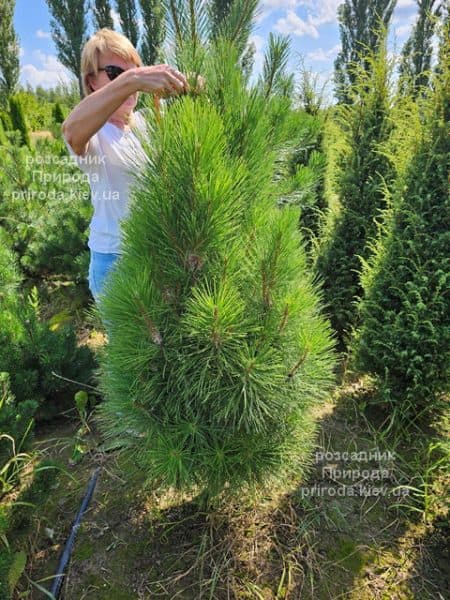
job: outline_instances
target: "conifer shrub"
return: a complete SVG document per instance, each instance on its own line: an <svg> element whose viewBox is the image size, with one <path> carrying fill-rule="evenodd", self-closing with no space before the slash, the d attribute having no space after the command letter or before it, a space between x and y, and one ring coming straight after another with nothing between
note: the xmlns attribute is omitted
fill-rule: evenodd
<svg viewBox="0 0 450 600"><path fill-rule="evenodd" d="M54 328L51 322L41 320L41 308L36 287L25 297L19 291L23 278L18 269L16 257L5 243L6 238L3 233L0 238L3 242L0 247L0 342L2 349L0 357L0 371L9 373L12 394L16 400L5 403L5 407L9 406L8 413L15 410L17 415L22 406L27 415L32 414L37 418L50 418L65 408L72 405L74 393L79 389L78 385L54 376L52 371L61 376L86 384L90 379L94 365L92 352L85 346L78 347L75 333L70 323Z"/></svg>
<svg viewBox="0 0 450 600"><path fill-rule="evenodd" d="M7 139L2 120L0 119L0 146L5 145L8 143L8 139Z"/></svg>
<svg viewBox="0 0 450 600"><path fill-rule="evenodd" d="M29 129L28 125L26 121L24 110L19 98L12 96L9 99L9 112L12 126L12 130L16 130L20 132L22 145L23 144L31 148L31 142L29 133Z"/></svg>
<svg viewBox="0 0 450 600"><path fill-rule="evenodd" d="M375 375L379 383L379 399L392 406L393 418L416 418L421 414L429 416L442 406L450 385L450 208L448 183L449 161L450 86L448 42L441 76L436 74L433 94L429 103L424 127L411 161L406 168L405 175L374 248L373 258L365 263L362 279L365 295L359 306L361 328L355 331L352 342L353 368Z"/></svg>
<svg viewBox="0 0 450 600"><path fill-rule="evenodd" d="M52 114L54 122L60 124L64 122L65 118L64 113L61 104L58 102L56 102L53 107Z"/></svg>
<svg viewBox="0 0 450 600"><path fill-rule="evenodd" d="M299 205L301 210L299 224L301 233L306 245L308 253L312 253L313 249L318 243L327 205L325 198L325 174L327 162L323 149L323 119L319 116L305 115L305 123L299 132L298 141L291 160L291 168L294 172L292 178L295 202Z"/></svg>
<svg viewBox="0 0 450 600"><path fill-rule="evenodd" d="M17 133L5 147L0 166L0 193L4 200L0 205L0 224L9 234L10 244L19 257L19 263L26 275L36 277L58 276L63 279L69 279L83 285L87 292L88 228L92 208L89 198L89 187L86 178L72 162L65 147L59 140L40 143L30 149L17 143Z"/></svg>
<svg viewBox="0 0 450 600"><path fill-rule="evenodd" d="M135 465L146 472L149 486L197 492L210 501L275 481L299 479L309 464L314 441L316 407L326 400L334 381L334 342L329 324L321 313L320 294L308 268L305 251L298 229L298 207L278 208L274 202L275 189L272 182L277 137L267 100L257 89L245 90L233 46L218 43L201 65L208 86L204 94L179 98L158 123L151 114L147 115L153 136L144 146L148 162L138 173L129 220L124 223L123 255L106 283L100 306L110 337L100 360L100 386L105 399L97 408L97 421L107 443L118 444Z"/></svg>
<svg viewBox="0 0 450 600"><path fill-rule="evenodd" d="M356 305L362 293L360 277L362 262L370 256L371 245L377 234L377 221L386 206L385 188L393 184L393 168L383 149L392 129L392 123L389 118L391 107L389 80L390 66L387 60L385 44L380 44L380 51L367 57L368 70L356 69L358 78L353 88L352 103L338 106L336 113L346 145L346 151L339 155L336 191L339 198L339 209L329 212L330 222L317 254L315 269L323 281L324 296L333 327L339 336L341 350L346 348L357 314Z"/></svg>

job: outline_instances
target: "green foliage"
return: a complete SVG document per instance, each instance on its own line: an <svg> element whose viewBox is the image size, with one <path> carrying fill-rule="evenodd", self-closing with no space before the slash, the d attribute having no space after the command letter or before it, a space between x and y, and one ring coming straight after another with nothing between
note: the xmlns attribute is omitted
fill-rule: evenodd
<svg viewBox="0 0 450 600"><path fill-rule="evenodd" d="M0 121L2 122L3 128L5 132L13 130L12 129L12 124L10 116L7 110L0 110Z"/></svg>
<svg viewBox="0 0 450 600"><path fill-rule="evenodd" d="M28 86L26 90L36 96L39 101L45 101L45 103L59 103L71 109L80 102L80 93L78 83L72 79L69 83L61 83L52 88L49 89L38 86L34 89Z"/></svg>
<svg viewBox="0 0 450 600"><path fill-rule="evenodd" d="M72 162L62 140L40 142L32 149L18 146L12 138L11 143L4 147L3 158L0 168L0 224L9 235L10 243L19 256L20 264L27 274L34 276L44 276L57 275L63 278L70 279L86 286L86 273L88 225L92 210L89 200L89 187L85 177Z"/></svg>
<svg viewBox="0 0 450 600"><path fill-rule="evenodd" d="M404 179L404 185L393 203L385 229L379 237L372 260L365 264L362 281L366 296L360 305L362 325L353 342L354 364L356 369L373 373L380 382L380 398L394 406L394 416L414 417L422 413L431 413L440 406L450 383L450 296L450 263L448 250L450 239L450 208L448 190L449 125L450 120L449 99L448 40L446 57L442 76L435 78L433 97L428 108L426 124Z"/></svg>
<svg viewBox="0 0 450 600"><path fill-rule="evenodd" d="M0 118L0 146L2 145L6 145L8 142L8 140L5 134L4 126L1 117Z"/></svg>
<svg viewBox="0 0 450 600"><path fill-rule="evenodd" d="M357 73L362 69L368 73L372 65L371 55L376 54L385 42L386 33L396 4L396 0L345 0L338 8L338 16L341 44L341 49L335 61L335 93L339 103L351 103L353 92L352 88L361 76Z"/></svg>
<svg viewBox="0 0 450 600"><path fill-rule="evenodd" d="M33 417L37 407L37 403L30 400L25 400L17 403L10 389L10 381L9 374L5 372L0 372L0 431L2 436L0 440L0 471L1 475L0 492L0 497L18 483L22 462L22 453L26 451L32 436L34 423Z"/></svg>
<svg viewBox="0 0 450 600"><path fill-rule="evenodd" d="M0 597L5 600L11 600L11 593L10 588L8 582L9 573L14 560L14 555L12 551L8 548L0 545Z"/></svg>
<svg viewBox="0 0 450 600"><path fill-rule="evenodd" d="M180 99L171 105L158 127L152 114L148 114L153 138L144 146L150 160L137 178L130 217L124 224L124 254L108 281L100 305L111 335L101 360L100 385L106 399L98 408L97 421L107 440L119 441L155 487L201 491L210 500L223 493L232 493L286 477L299 477L306 468L314 440L315 421L311 408L325 399L333 383L334 354L330 326L322 316L319 298L298 233L298 207L274 207L272 178L276 148L273 142L279 136L268 118L268 102L258 89L246 91L234 47L223 43L206 58L203 71L208 82L208 94Z"/></svg>
<svg viewBox="0 0 450 600"><path fill-rule="evenodd" d="M401 56L401 61L399 71L399 83L401 91L406 95L410 95L414 97L423 92L428 85L431 71L431 62L433 51L432 43L435 27L442 10L442 6L440 2L436 0L418 0L418 18L414 25L410 36L403 46Z"/></svg>
<svg viewBox="0 0 450 600"><path fill-rule="evenodd" d="M0 0L0 105L7 106L8 98L14 93L18 83L19 75L19 42L14 28L13 15L14 17L15 0Z"/></svg>
<svg viewBox="0 0 450 600"><path fill-rule="evenodd" d="M320 75L305 67L303 58L300 61L299 74L298 97L301 108L309 114L315 116L319 114L324 103L324 96L326 87L328 82L323 82L319 88L319 83Z"/></svg>
<svg viewBox="0 0 450 600"><path fill-rule="evenodd" d="M13 591L23 572L25 568L26 564L27 556L25 552L22 550L15 553L8 575L8 582L11 593Z"/></svg>
<svg viewBox="0 0 450 600"><path fill-rule="evenodd" d="M113 24L113 20L111 16L111 5L109 0L95 0L92 2L93 20L94 29L98 29L105 28L114 29Z"/></svg>
<svg viewBox="0 0 450 600"><path fill-rule="evenodd" d="M260 84L264 91L266 98L275 93L280 93L283 87L286 76L286 71L290 50L290 39L286 36L277 36L270 32L269 34L268 47L264 59L263 72L260 80Z"/></svg>
<svg viewBox="0 0 450 600"><path fill-rule="evenodd" d="M301 210L299 224L308 253L312 252L313 246L317 243L326 205L324 195L326 160L322 147L323 131L323 121L321 117L299 111L292 114L297 116L295 132L289 132L295 143L287 155L284 177L284 181L278 183L282 188L282 193L278 201L282 206L287 203L298 205ZM286 127L292 128L291 124Z"/></svg>
<svg viewBox="0 0 450 600"><path fill-rule="evenodd" d="M38 418L49 418L71 405L71 399L78 385L56 376L52 373L82 383L87 383L91 376L93 365L93 357L91 351L85 346L77 347L75 333L71 326L67 324L55 330L51 329L48 323L40 321L38 315L30 311L27 306L22 306L22 331L16 340L11 340L4 331L0 331L0 338L2 342L3 352L0 362L0 369L10 372L13 392L19 400L28 396L39 403Z"/></svg>
<svg viewBox="0 0 450 600"><path fill-rule="evenodd" d="M21 90L16 93L14 97L19 101L26 116L26 121L31 131L45 130L50 128L53 122L53 116L52 111L53 107L51 103L46 101L42 101L37 95L31 92Z"/></svg>
<svg viewBox="0 0 450 600"><path fill-rule="evenodd" d="M260 14L261 10L258 6L258 0L213 0L207 7L208 17L209 39L213 41L219 38L223 38L228 40L235 45L240 58L239 62L241 69L247 59L245 51L252 28L254 19ZM199 9L200 16L203 11Z"/></svg>
<svg viewBox="0 0 450 600"><path fill-rule="evenodd" d="M139 35L138 18L137 13L136 0L116 0L117 11L120 17L122 30L124 34L136 48Z"/></svg>
<svg viewBox="0 0 450 600"><path fill-rule="evenodd" d="M65 405L70 405L73 394L77 389L76 385L53 375L52 371L67 378L86 383L89 379L93 366L91 351L85 346L77 347L75 333L69 325L52 328L49 322L43 322L40 317L40 305L36 287L26 299L20 295L17 289L22 279L18 272L13 253L3 244L0 249L0 280L2 284L0 322L0 341L2 348L0 359L0 370L10 374L11 388L16 400L6 399L2 414L8 422L15 418L14 413L26 415L16 422L23 429L26 418L39 407L39 417L49 417L54 415Z"/></svg>
<svg viewBox="0 0 450 600"><path fill-rule="evenodd" d="M50 23L53 40L57 49L58 58L65 67L74 74L79 83L80 96L82 96L81 73L81 57L82 49L87 39L87 20L86 18L88 6L87 0L46 0L51 17Z"/></svg>
<svg viewBox="0 0 450 600"><path fill-rule="evenodd" d="M316 269L323 281L325 297L333 326L338 333L341 343L345 346L347 336L356 319L355 302L362 292L360 277L361 259L367 259L371 252L370 243L377 235L377 219L386 205L385 188L392 184L393 169L383 149L392 129L392 124L389 118L391 107L389 91L389 77L391 70L386 58L386 46L382 45L378 54L366 58L372 62L369 70L360 69L360 80L352 86L355 92L353 105L339 105L337 114L340 122L342 137L346 138L346 149L340 156L337 189L341 206L339 212L329 214L333 222L328 234L323 240L316 261Z"/></svg>
<svg viewBox="0 0 450 600"><path fill-rule="evenodd" d="M149 65L156 64L161 56L161 48L164 41L166 28L165 25L165 8L162 0L139 0L143 21L143 32L141 42L141 54L144 64Z"/></svg>
<svg viewBox="0 0 450 600"><path fill-rule="evenodd" d="M31 142L29 132L29 128L25 118L24 110L22 104L20 100L17 96L11 96L9 99L9 109L12 127L12 129L20 132L21 138L21 143L31 147Z"/></svg>
<svg viewBox="0 0 450 600"><path fill-rule="evenodd" d="M13 505L11 509L10 519L10 527L17 530L29 526L32 517L36 510L45 500L48 496L52 486L55 482L62 465L56 460L49 458L45 458L39 460L34 466L29 485L24 488Z"/></svg>

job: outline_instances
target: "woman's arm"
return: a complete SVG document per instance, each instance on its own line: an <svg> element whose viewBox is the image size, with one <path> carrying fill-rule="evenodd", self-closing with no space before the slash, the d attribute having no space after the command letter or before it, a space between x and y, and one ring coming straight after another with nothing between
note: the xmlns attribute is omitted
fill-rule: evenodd
<svg viewBox="0 0 450 600"><path fill-rule="evenodd" d="M76 154L81 156L86 153L89 139L97 132L120 105L132 94L136 91L135 83L126 71L114 80L85 97L71 112L62 124L63 135Z"/></svg>
<svg viewBox="0 0 450 600"><path fill-rule="evenodd" d="M129 69L107 84L88 95L74 108L62 124L63 135L76 154L82 156L86 153L89 140L104 124L120 105L132 94L138 91L167 93L183 90L188 82L182 74L174 74L171 66L163 64L159 65Z"/></svg>

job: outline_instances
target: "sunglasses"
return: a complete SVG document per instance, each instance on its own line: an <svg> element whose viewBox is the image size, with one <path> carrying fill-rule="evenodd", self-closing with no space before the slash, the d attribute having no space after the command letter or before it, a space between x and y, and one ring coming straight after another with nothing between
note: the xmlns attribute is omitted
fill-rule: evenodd
<svg viewBox="0 0 450 600"><path fill-rule="evenodd" d="M114 80L116 78L126 70L116 65L107 65L103 68L99 68L98 71L105 71L110 81Z"/></svg>

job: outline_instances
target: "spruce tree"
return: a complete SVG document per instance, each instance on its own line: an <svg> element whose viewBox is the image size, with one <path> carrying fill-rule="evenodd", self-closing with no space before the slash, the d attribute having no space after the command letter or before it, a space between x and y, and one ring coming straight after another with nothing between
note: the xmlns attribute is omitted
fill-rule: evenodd
<svg viewBox="0 0 450 600"><path fill-rule="evenodd" d="M411 94L416 98L421 89L427 87L431 71L431 62L433 50L432 43L432 39L434 34L436 23L440 16L442 8L441 3L434 0L417 0L418 8L418 17L410 36L403 46L400 66L399 69L399 81L404 94Z"/></svg>
<svg viewBox="0 0 450 600"><path fill-rule="evenodd" d="M86 0L46 0L52 18L50 23L52 32L52 37L57 49L58 58L62 64L74 74L78 81L80 96L83 97L83 92L81 76L81 55L82 49L87 39L87 21L86 17L88 5Z"/></svg>
<svg viewBox="0 0 450 600"><path fill-rule="evenodd" d="M338 16L341 44L341 49L334 63L335 93L339 103L349 103L351 96L351 88L356 81L358 66L366 70L370 68L370 62L367 58L370 54L376 52L383 42L383 29L387 30L396 4L396 0L345 0L338 8Z"/></svg>
<svg viewBox="0 0 450 600"><path fill-rule="evenodd" d="M139 0L143 22L143 34L141 40L141 54L144 64L149 65L155 64L160 60L161 48L165 38L165 7L162 0Z"/></svg>
<svg viewBox="0 0 450 600"><path fill-rule="evenodd" d="M360 280L361 260L367 259L371 252L371 244L377 233L377 220L386 205L385 187L392 183L393 171L389 160L383 151L383 145L387 142L392 126L390 119L390 74L392 69L386 58L386 45L385 40L376 53L366 58L372 63L369 69L359 68L359 78L353 85L352 103L340 105L337 111L342 137L346 142L346 150L342 152L338 163L337 190L340 206L330 213L316 261L316 271L323 280L325 298L333 326L339 336L342 351L346 348L348 335L356 319L355 305L362 292Z"/></svg>
<svg viewBox="0 0 450 600"><path fill-rule="evenodd" d="M139 34L136 3L136 0L117 0L117 10L119 14L121 22L121 27L124 34L136 48L138 42Z"/></svg>
<svg viewBox="0 0 450 600"><path fill-rule="evenodd" d="M14 93L18 83L19 75L19 45L13 24L13 20L15 5L15 0L0 0L0 105L7 106L8 97Z"/></svg>
<svg viewBox="0 0 450 600"><path fill-rule="evenodd" d="M429 416L443 406L445 393L450 390L450 207L448 181L450 147L449 138L450 108L450 54L449 29L447 26L441 48L440 73L435 75L433 84L434 92L428 106L427 116L421 140L399 189L379 239L372 259L366 263L362 278L365 294L359 308L362 322L361 328L355 332L353 343L353 368L373 374L378 379L380 392L378 399L387 402L392 407L392 418L396 423L401 417L415 419L421 412Z"/></svg>
<svg viewBox="0 0 450 600"><path fill-rule="evenodd" d="M151 136L143 139L147 162L137 173L129 217L123 224L123 254L107 282L100 303L102 315L109 325L110 338L101 357L100 386L105 399L98 408L97 419L107 444L119 444L131 463L147 472L148 482L155 487L202 492L201 498L213 501L223 492L233 493L285 477L300 477L307 465L314 441L314 407L327 396L334 381L334 358L331 328L321 312L320 293L309 268L297 226L299 214L298 207L277 208L273 200L277 188L272 183L277 133L267 116L270 105L258 87L246 90L236 47L218 39L204 56L203 71L207 84L203 94L180 97L168 107L163 119L157 120L151 105L147 116Z"/></svg>
<svg viewBox="0 0 450 600"><path fill-rule="evenodd" d="M109 0L93 0L93 4L92 6L94 26L97 29L105 28L114 29L113 20L111 14L111 5Z"/></svg>

